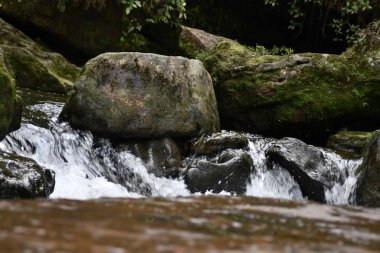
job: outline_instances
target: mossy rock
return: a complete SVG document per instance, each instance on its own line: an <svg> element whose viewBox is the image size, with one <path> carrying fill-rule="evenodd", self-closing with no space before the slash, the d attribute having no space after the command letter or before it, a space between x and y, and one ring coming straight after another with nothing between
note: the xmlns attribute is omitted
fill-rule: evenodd
<svg viewBox="0 0 380 253"><path fill-rule="evenodd" d="M216 47L198 56L212 76L214 82L222 128L226 129L243 130L276 137L291 136L299 138L312 143L325 144L328 137L339 129L346 127L352 129L376 129L380 123L380 71L377 65L373 64L377 51L370 51L363 55L356 49L341 55L314 54L276 55L262 55L254 50L243 46L235 42L224 41L219 43Z"/></svg>
<svg viewBox="0 0 380 253"><path fill-rule="evenodd" d="M74 81L80 69L67 61L64 57L59 54L51 52L37 44L21 32L0 18L0 28L2 32L2 36L0 38L0 47L3 49L5 56L9 62L15 76L16 84L19 88L20 87L65 94L72 90L74 85Z"/></svg>
<svg viewBox="0 0 380 253"><path fill-rule="evenodd" d="M22 199L37 198L46 198L53 192L55 184L55 172L49 169L44 168L38 165L34 160L27 158L11 154L0 152L0 199L17 199L24 198Z"/></svg>
<svg viewBox="0 0 380 253"><path fill-rule="evenodd" d="M337 152L341 155L350 158L359 158L363 155L364 147L368 144L370 140L373 135L373 132L353 131L349 131L343 130L345 131L340 131L329 138L327 145L328 148L332 149Z"/></svg>
<svg viewBox="0 0 380 253"><path fill-rule="evenodd" d="M86 129L102 135L128 139L133 138L144 138L148 139L166 137L190 138L219 131L219 119L214 91L211 78L201 62L197 60L191 60L181 57L175 57L143 53L127 53L108 53L100 55L87 62L77 80L75 90L64 107L61 117L67 119L73 126Z"/></svg>
<svg viewBox="0 0 380 253"><path fill-rule="evenodd" d="M15 108L16 99L15 88L15 84L13 74L10 69L7 63L3 52L0 47L0 140L8 133L14 120ZM13 124L14 128L15 128L17 124ZM18 116L21 118L21 115Z"/></svg>

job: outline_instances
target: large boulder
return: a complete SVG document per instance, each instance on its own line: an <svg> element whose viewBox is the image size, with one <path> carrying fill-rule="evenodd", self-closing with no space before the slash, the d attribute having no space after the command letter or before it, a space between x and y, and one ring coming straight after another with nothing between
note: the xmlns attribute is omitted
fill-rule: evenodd
<svg viewBox="0 0 380 253"><path fill-rule="evenodd" d="M338 183L340 174L338 169L333 164L329 163L322 151L310 145L308 145L301 141L293 138L284 138L278 141L277 141L265 151L267 159L269 165L277 164L288 171L299 185L302 193L306 197L311 200L322 202L325 202L325 189L331 188L336 181Z"/></svg>
<svg viewBox="0 0 380 253"><path fill-rule="evenodd" d="M0 198L3 199L36 198L41 197L46 198L53 192L55 184L55 175L54 171L40 167L34 160L18 156L0 152Z"/></svg>
<svg viewBox="0 0 380 253"><path fill-rule="evenodd" d="M207 191L218 193L222 191L238 194L244 194L246 191L246 187L249 181L249 177L253 169L253 162L248 152L241 150L234 150L230 149L222 152L210 159L200 158L191 160L185 173L185 177L184 178L187 185L191 192L199 192L204 193Z"/></svg>
<svg viewBox="0 0 380 253"><path fill-rule="evenodd" d="M19 87L34 89L59 93L66 93L72 89L74 84L73 82L79 72L79 68L67 61L64 57L59 54L51 52L37 44L24 34L0 18L0 47L4 52L5 56L9 62L15 76L16 84Z"/></svg>
<svg viewBox="0 0 380 253"><path fill-rule="evenodd" d="M340 55L314 54L309 53L290 55L267 55L262 52L245 47L235 42L224 41L199 57L213 78L218 104L222 128L227 129L243 130L276 137L290 136L299 138L311 143L324 144L331 134L342 128L369 130L377 129L380 123L380 65L378 36L380 30L379 25L371 25L366 34L355 47Z"/></svg>
<svg viewBox="0 0 380 253"><path fill-rule="evenodd" d="M12 72L7 62L2 49L0 47L0 140L10 131L19 128L21 120L22 108L21 99L16 95L15 90L15 86L14 77Z"/></svg>
<svg viewBox="0 0 380 253"><path fill-rule="evenodd" d="M69 121L74 126L87 129L103 135L127 138L153 138L165 136L178 137L192 137L207 133L212 133L219 130L219 119L213 87L210 76L200 61L187 59L182 57L170 57L153 54L135 53L105 53L91 60L85 65L76 83L75 91L66 104L61 115Z"/></svg>
<svg viewBox="0 0 380 253"><path fill-rule="evenodd" d="M76 0L54 1L48 0L16 1L0 0L0 15L21 28L27 30L32 31L45 41L49 42L53 46L71 54L77 60L82 61L106 52L129 51L148 52L152 52L164 54L175 54L178 48L178 40L180 31L180 27L173 25L169 25L158 23L153 24L148 22L137 32L127 32L134 29L129 23L129 19L125 13L125 6L119 1L81 1ZM136 13L138 19L142 19L146 18L144 13Z"/></svg>
<svg viewBox="0 0 380 253"><path fill-rule="evenodd" d="M376 131L370 141L367 147L366 147L362 165L357 169L360 174L357 184L356 194L356 198L357 204L372 207L380 207L380 132Z"/></svg>

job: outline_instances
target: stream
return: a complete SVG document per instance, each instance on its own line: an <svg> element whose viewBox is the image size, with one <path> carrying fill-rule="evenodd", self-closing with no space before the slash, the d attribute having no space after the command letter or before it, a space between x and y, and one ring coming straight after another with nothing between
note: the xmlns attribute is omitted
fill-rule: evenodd
<svg viewBox="0 0 380 253"><path fill-rule="evenodd" d="M330 189L325 189L326 201L333 206L312 203L304 199L299 186L285 169L279 167L274 170L268 169L265 159L265 151L274 140L251 134L243 134L249 138L249 153L256 169L252 172L245 196L237 197L225 192L217 194L191 194L183 179L160 178L148 173L145 163L125 148L115 148L110 140L93 136L90 132L71 128L67 122L59 122L58 118L67 97L54 94L25 90L19 90L25 104L21 128L7 136L0 144L0 150L34 159L40 165L56 171L56 187L49 200L21 201L0 201L0 248L5 252L190 252L235 252L375 252L380 249L380 210L338 205L355 204L354 194L357 178L355 171L362 161L345 159L327 150L320 149L328 160L326 170L333 166L331 178L339 178Z"/></svg>

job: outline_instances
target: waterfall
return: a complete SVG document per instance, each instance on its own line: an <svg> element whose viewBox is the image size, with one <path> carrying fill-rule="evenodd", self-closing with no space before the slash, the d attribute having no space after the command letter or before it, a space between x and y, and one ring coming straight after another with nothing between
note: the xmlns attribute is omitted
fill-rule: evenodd
<svg viewBox="0 0 380 253"><path fill-rule="evenodd" d="M73 129L67 122L59 122L58 116L64 105L63 101L50 101L45 98L39 99L27 102L21 127L20 129L8 135L0 144L0 150L34 159L37 163L56 172L56 187L50 198L87 199L106 197L165 197L186 196L190 194L183 180L160 178L148 173L145 163L125 148L114 148L110 140L95 137L88 131ZM266 162L265 151L275 140L255 135L245 134L249 139L249 151L255 168L250 177L250 182L247 187L246 195L251 196L288 199L303 199L302 194L299 186L286 169L276 165L269 169ZM353 203L353 193L357 179L355 172L361 161L344 159L334 153L321 149L328 161L326 171L331 167L338 168L338 172L332 169L330 173L339 173L330 177L337 179L332 188L325 190L326 199L329 204L342 204Z"/></svg>

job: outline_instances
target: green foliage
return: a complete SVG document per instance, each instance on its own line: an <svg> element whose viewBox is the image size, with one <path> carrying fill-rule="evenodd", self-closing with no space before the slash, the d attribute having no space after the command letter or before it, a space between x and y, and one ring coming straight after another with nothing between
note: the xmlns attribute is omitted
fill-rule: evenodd
<svg viewBox="0 0 380 253"><path fill-rule="evenodd" d="M125 32L129 33L137 30L138 32L146 23L159 23L172 24L179 25L182 19L186 18L185 10L186 4L185 0L163 0L159 1L155 0L119 0L125 6L126 19L129 24L128 30Z"/></svg>
<svg viewBox="0 0 380 253"><path fill-rule="evenodd" d="M159 0L161 1L153 0L119 0L120 4L125 8L125 20L127 28L125 32L128 34L135 31L140 31L145 24L150 23L161 23L178 25L182 20L186 18L186 0ZM105 7L107 3L107 0L56 0L58 9L63 12L66 10L66 6L70 3L74 5L82 4L86 9L91 7L99 10Z"/></svg>
<svg viewBox="0 0 380 253"><path fill-rule="evenodd" d="M370 22L380 17L379 16L380 1L375 0L292 0L288 2L288 12L290 16L290 22L288 28L291 30L302 30L305 25L310 19L309 15L315 15L319 11L320 18L324 19L324 30L321 32L325 33L327 29L331 29L334 32L335 36L334 40L345 40L350 43L354 42L362 29ZM273 7L278 6L283 2L280 0L264 0L266 5Z"/></svg>

